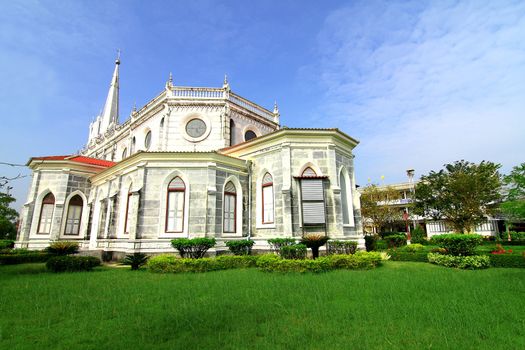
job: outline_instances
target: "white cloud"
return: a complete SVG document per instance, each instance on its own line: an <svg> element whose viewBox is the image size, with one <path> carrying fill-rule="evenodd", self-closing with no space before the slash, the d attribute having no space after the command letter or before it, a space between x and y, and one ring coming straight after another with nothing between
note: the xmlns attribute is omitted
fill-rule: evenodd
<svg viewBox="0 0 525 350"><path fill-rule="evenodd" d="M419 174L440 168L443 163L464 158L473 161L485 159L503 163L506 170L525 160L522 152L525 133L525 41L525 2L496 3L464 2L446 4L438 3L423 6L419 3L364 2L337 10L328 17L319 36L319 46L321 83L326 92L323 105L318 113L362 141L356 150L356 168L359 181L363 184L368 176L377 179L384 174L390 182L403 180L405 168L414 167Z"/></svg>

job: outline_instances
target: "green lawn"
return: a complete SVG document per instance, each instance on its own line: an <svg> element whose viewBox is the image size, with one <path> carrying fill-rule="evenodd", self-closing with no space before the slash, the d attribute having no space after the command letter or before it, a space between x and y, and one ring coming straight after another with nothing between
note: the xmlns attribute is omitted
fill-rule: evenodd
<svg viewBox="0 0 525 350"><path fill-rule="evenodd" d="M366 271L337 271L321 274L281 274L261 272L255 269L222 271L198 274L163 275L146 272L104 268L90 273L49 274L38 264L0 267L0 349L139 349L148 348L171 349L229 349L233 348L270 349L525 349L525 269L492 269L476 271L455 270L423 263L386 262L383 267Z"/></svg>

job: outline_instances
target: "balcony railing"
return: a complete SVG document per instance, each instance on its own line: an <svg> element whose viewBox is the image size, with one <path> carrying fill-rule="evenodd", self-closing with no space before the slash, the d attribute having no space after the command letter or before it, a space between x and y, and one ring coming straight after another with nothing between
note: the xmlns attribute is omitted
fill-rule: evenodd
<svg viewBox="0 0 525 350"><path fill-rule="evenodd" d="M193 98L206 99L220 99L225 97L225 90L221 88L212 88L190 87L172 87L172 96L179 98L187 98L189 99Z"/></svg>
<svg viewBox="0 0 525 350"><path fill-rule="evenodd" d="M254 113L270 121L274 121L274 114L268 110L244 98L243 98L236 94L230 92L229 97L229 101Z"/></svg>

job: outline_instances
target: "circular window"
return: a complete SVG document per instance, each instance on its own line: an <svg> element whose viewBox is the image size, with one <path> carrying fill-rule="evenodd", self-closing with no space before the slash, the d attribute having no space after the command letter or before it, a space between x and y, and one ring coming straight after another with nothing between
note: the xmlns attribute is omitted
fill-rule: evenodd
<svg viewBox="0 0 525 350"><path fill-rule="evenodd" d="M250 130L246 131L246 132L244 136L245 141L248 141L253 139L257 137L257 136L254 131Z"/></svg>
<svg viewBox="0 0 525 350"><path fill-rule="evenodd" d="M203 136L206 131L206 125L204 121L200 119L196 118L189 121L186 125L186 131L188 135L194 138L198 138L202 136Z"/></svg>
<svg viewBox="0 0 525 350"><path fill-rule="evenodd" d="M144 144L146 149L150 149L149 148L151 144L151 131L148 131L145 137L145 139Z"/></svg>

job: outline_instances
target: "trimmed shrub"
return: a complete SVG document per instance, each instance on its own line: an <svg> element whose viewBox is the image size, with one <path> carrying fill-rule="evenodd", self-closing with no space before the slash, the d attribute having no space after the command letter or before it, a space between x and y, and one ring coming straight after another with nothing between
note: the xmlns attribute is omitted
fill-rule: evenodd
<svg viewBox="0 0 525 350"><path fill-rule="evenodd" d="M319 248L324 245L326 244L326 243L329 239L330 238L326 236L321 234L307 234L309 235L304 235L301 240L300 243L305 245L306 247L311 249L312 251L312 255L313 259L317 259L319 256Z"/></svg>
<svg viewBox="0 0 525 350"><path fill-rule="evenodd" d="M286 245L281 247L280 250L279 255L284 259L305 259L307 254L307 246L303 244L295 244L291 245Z"/></svg>
<svg viewBox="0 0 525 350"><path fill-rule="evenodd" d="M147 262L147 267L150 271L160 273L172 273L195 272L204 272L238 268L256 267L257 256L228 256L224 255L216 258L203 258L199 259L183 258L179 258L173 255L164 254L153 257ZM277 258L277 256L271 255Z"/></svg>
<svg viewBox="0 0 525 350"><path fill-rule="evenodd" d="M407 238L405 234L403 233L399 233L397 234L389 235L384 237L384 239L387 243L388 248L392 248L399 247L403 246L407 244Z"/></svg>
<svg viewBox="0 0 525 350"><path fill-rule="evenodd" d="M172 246L179 251L180 256L183 258L192 258L197 259L202 258L209 249L215 246L216 242L215 238L195 238L191 239L183 238L175 239L171 241Z"/></svg>
<svg viewBox="0 0 525 350"><path fill-rule="evenodd" d="M377 236L375 235L365 235L364 237L365 241L365 245L366 251L370 252L376 249Z"/></svg>
<svg viewBox="0 0 525 350"><path fill-rule="evenodd" d="M91 256L69 256L55 256L49 259L46 264L47 269L53 272L68 272L87 271L91 271L94 267L98 266L102 263L99 258Z"/></svg>
<svg viewBox="0 0 525 350"><path fill-rule="evenodd" d="M512 231L510 232L511 240L513 241L517 241L525 243L525 232L516 232Z"/></svg>
<svg viewBox="0 0 525 350"><path fill-rule="evenodd" d="M490 258L491 266L495 267L514 268L525 268L525 256L515 255L490 255L489 258Z"/></svg>
<svg viewBox="0 0 525 350"><path fill-rule="evenodd" d="M422 262L426 262L428 261L427 257L427 253L423 251L415 252L409 252L401 250L389 250L388 253L393 261L403 261Z"/></svg>
<svg viewBox="0 0 525 350"><path fill-rule="evenodd" d="M380 251L388 249L388 245L386 241L382 240L377 240L375 243L375 251Z"/></svg>
<svg viewBox="0 0 525 350"><path fill-rule="evenodd" d="M79 244L77 242L63 241L58 241L51 243L45 250L50 254L56 256L61 256L74 254L78 253L79 248Z"/></svg>
<svg viewBox="0 0 525 350"><path fill-rule="evenodd" d="M142 266L146 264L149 258L146 254L140 253L134 253L132 254L126 255L122 262L125 265L129 265L131 266L131 270L137 270Z"/></svg>
<svg viewBox="0 0 525 350"><path fill-rule="evenodd" d="M483 255L460 256L437 254L433 253L429 253L427 257L429 262L434 264L441 265L447 267L451 267L463 269L482 269L487 268L491 266L491 261L489 256Z"/></svg>
<svg viewBox="0 0 525 350"><path fill-rule="evenodd" d="M280 258L274 255L270 256L260 256L257 262L257 266L262 270L268 272L314 272L318 273L336 269L363 269L376 267L381 263L382 259L381 254L376 252L369 253L367 252L357 252L356 254L350 255L332 255L319 258L315 260L290 260Z"/></svg>
<svg viewBox="0 0 525 350"><path fill-rule="evenodd" d="M280 248L283 246L287 246L291 245L296 244L296 239L292 238L274 238L272 239L266 240L269 244L272 251L273 252L278 254L280 252Z"/></svg>
<svg viewBox="0 0 525 350"><path fill-rule="evenodd" d="M426 239L427 237L425 232L424 229L419 226L412 230L411 235L411 242L412 244L416 243L425 245L428 244L428 240Z"/></svg>
<svg viewBox="0 0 525 350"><path fill-rule="evenodd" d="M9 249L15 248L14 247L15 242L12 240L0 240L0 250Z"/></svg>
<svg viewBox="0 0 525 350"><path fill-rule="evenodd" d="M234 255L250 255L251 253L252 248L255 242L252 240L248 239L244 239L242 240L234 240L228 241L227 240L226 245L229 249Z"/></svg>
<svg viewBox="0 0 525 350"><path fill-rule="evenodd" d="M434 248L429 251L432 253L443 254L447 254L447 250L445 248L437 247L438 248Z"/></svg>
<svg viewBox="0 0 525 350"><path fill-rule="evenodd" d="M327 244L327 253L328 255L341 254L353 254L357 251L357 247L358 243L355 241L342 241L337 240L333 241L328 241Z"/></svg>
<svg viewBox="0 0 525 350"><path fill-rule="evenodd" d="M475 255L476 247L480 245L482 241L482 236L475 234L443 234L441 235L433 236L431 240L441 247L446 249L449 254L456 256L466 256Z"/></svg>
<svg viewBox="0 0 525 350"><path fill-rule="evenodd" d="M49 253L38 251L28 251L30 252L18 253L0 254L0 265L11 265L29 263L35 263L46 262L50 257Z"/></svg>
<svg viewBox="0 0 525 350"><path fill-rule="evenodd" d="M412 253L417 252L423 251L426 248L421 244L415 243L406 246L402 248L404 251Z"/></svg>
<svg viewBox="0 0 525 350"><path fill-rule="evenodd" d="M384 232L380 232L379 235L380 239L384 239L388 236L392 235L396 235L400 234L400 232L392 231L386 231Z"/></svg>

